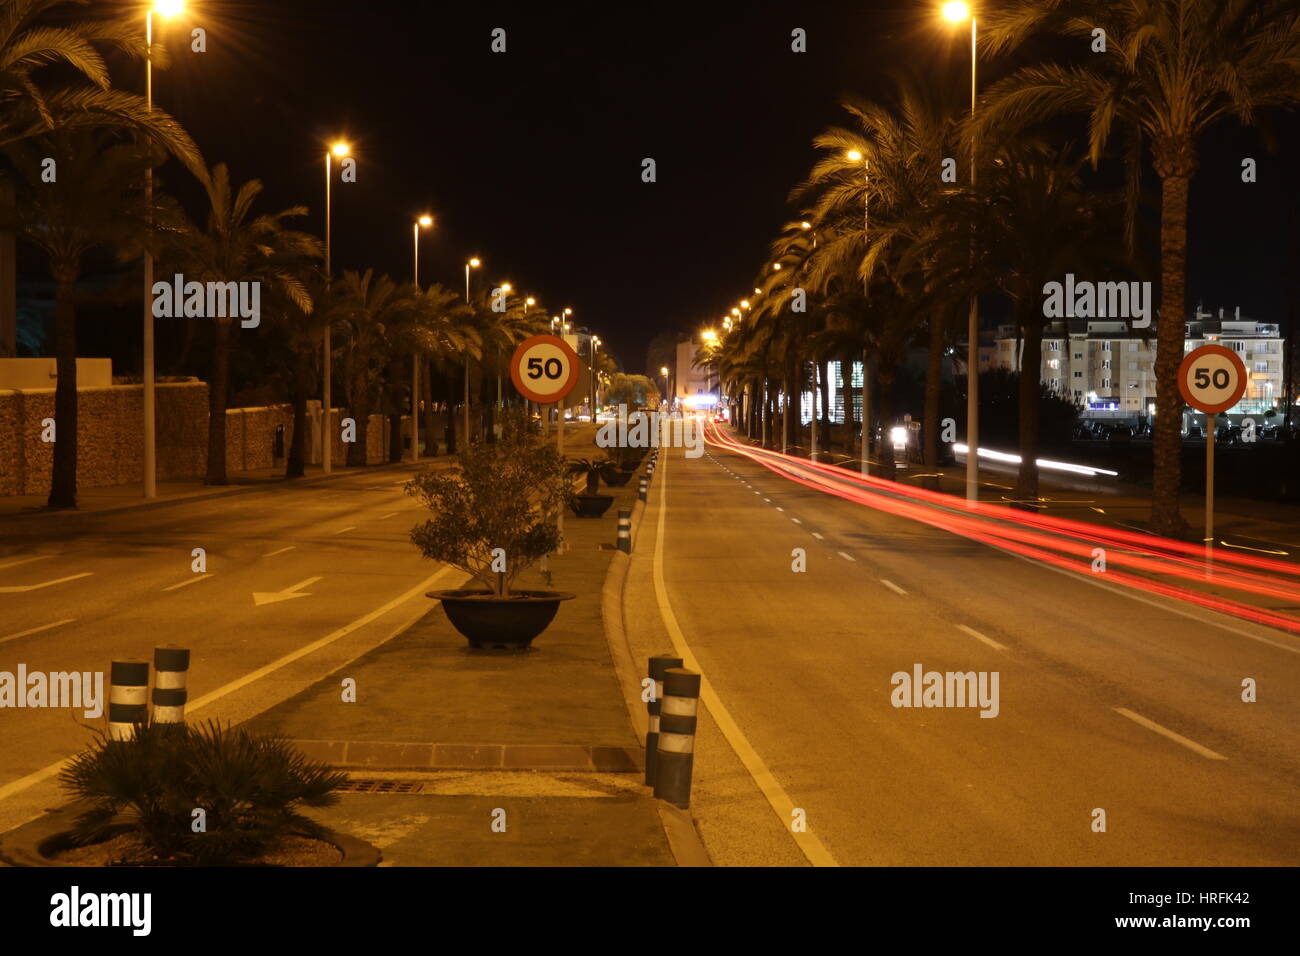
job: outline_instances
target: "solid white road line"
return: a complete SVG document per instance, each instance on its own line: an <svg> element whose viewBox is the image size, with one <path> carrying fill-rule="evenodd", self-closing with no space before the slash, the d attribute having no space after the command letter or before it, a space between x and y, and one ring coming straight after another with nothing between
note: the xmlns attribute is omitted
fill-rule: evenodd
<svg viewBox="0 0 1300 956"><path fill-rule="evenodd" d="M809 831L790 832L789 828L796 806L750 743L716 693L698 660L694 657L672 609L664 576L664 546L667 507L666 474L665 468L659 480L659 511L653 565L655 593L661 616L675 651L682 659L686 667L701 674L700 698L723 734L766 798L781 822L809 861L815 866L839 866L838 862L815 834Z"/></svg>
<svg viewBox="0 0 1300 956"><path fill-rule="evenodd" d="M1115 707L1115 711L1138 724L1186 747L1208 759L1217 760L1227 760L1228 758L1150 720L1125 708Z"/></svg>
<svg viewBox="0 0 1300 956"><path fill-rule="evenodd" d="M904 589L892 582L886 579L879 579L879 582L884 586L899 595L906 596L908 592Z"/></svg>
<svg viewBox="0 0 1300 956"><path fill-rule="evenodd" d="M997 650L1006 650L1005 646L991 639L977 631L965 625L957 625L958 629L971 636L992 647Z"/></svg>
<svg viewBox="0 0 1300 956"><path fill-rule="evenodd" d="M267 558L275 556L297 548L291 545L266 554L263 557Z"/></svg>
<svg viewBox="0 0 1300 956"><path fill-rule="evenodd" d="M0 570L18 566L53 557L55 555L41 555L1 564L0 565Z"/></svg>
<svg viewBox="0 0 1300 956"><path fill-rule="evenodd" d="M0 637L0 644L34 634L55 628L75 621L75 619L65 619L59 621L33 628L3 637Z"/></svg>
<svg viewBox="0 0 1300 956"><path fill-rule="evenodd" d="M316 642L304 646L201 697L186 706L188 715L295 661L344 637L427 590L435 582L453 569L444 567L395 599L342 627ZM0 801L58 774L74 758L68 757L0 787Z"/></svg>
<svg viewBox="0 0 1300 956"><path fill-rule="evenodd" d="M843 558L853 563L855 560L852 556L847 553L843 551L839 551L838 554Z"/></svg>
<svg viewBox="0 0 1300 956"><path fill-rule="evenodd" d="M85 572L82 573L48 581L33 585L0 587L0 593L19 593L32 591L90 576L95 572Z"/></svg>
<svg viewBox="0 0 1300 956"><path fill-rule="evenodd" d="M162 589L164 592L177 590L212 576L211 572L195 575L179 583Z"/></svg>

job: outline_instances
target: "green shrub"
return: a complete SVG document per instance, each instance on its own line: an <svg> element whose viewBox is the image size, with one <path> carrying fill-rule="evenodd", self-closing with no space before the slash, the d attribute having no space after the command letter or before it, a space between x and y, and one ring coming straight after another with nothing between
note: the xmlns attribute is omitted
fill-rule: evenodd
<svg viewBox="0 0 1300 956"><path fill-rule="evenodd" d="M285 738L250 733L211 721L196 726L149 724L139 726L133 739L113 742L102 736L60 773L60 783L75 796L91 801L91 807L78 817L72 833L74 842L84 845L105 839L111 826L125 822L148 852L183 865L228 865L252 861L291 833L322 839L325 829L297 811L302 807L326 807L338 802L334 790L348 779L345 773L306 758ZM196 808L206 812L204 832L194 832Z"/></svg>
<svg viewBox="0 0 1300 956"><path fill-rule="evenodd" d="M426 469L406 484L407 493L420 499L432 513L432 517L411 530L410 538L424 556L464 571L499 596L509 596L511 582L521 572L558 548L561 539L554 517L573 497L567 464L554 447L515 415L508 419L500 442L472 444L460 454L457 468L440 474ZM494 571L493 550L504 549L506 571Z"/></svg>

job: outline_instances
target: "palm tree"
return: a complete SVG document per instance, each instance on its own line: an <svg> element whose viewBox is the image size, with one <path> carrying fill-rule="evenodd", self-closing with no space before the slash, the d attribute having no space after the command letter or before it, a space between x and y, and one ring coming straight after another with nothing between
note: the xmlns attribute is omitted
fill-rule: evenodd
<svg viewBox="0 0 1300 956"><path fill-rule="evenodd" d="M991 86L977 114L976 134L981 143L1005 129L1021 127L1067 113L1082 113L1088 116L1089 157L1097 166L1116 129L1123 132L1131 209L1135 206L1142 150L1148 144L1161 185L1161 292L1156 339L1157 409L1153 441L1154 477L1152 525L1159 534L1185 536L1190 532L1177 504L1181 478L1181 402L1176 373L1184 353L1185 283L1190 182L1197 168L1199 139L1215 122L1230 116L1249 124L1260 109L1300 102L1300 9L1290 0L1074 0L1067 6L1055 0L1016 0L986 16L982 41L991 54L1005 51L1042 32L1061 34L1091 45L1095 28L1105 30L1106 54L1088 54L1086 65L1046 63L1024 68Z"/></svg>
<svg viewBox="0 0 1300 956"><path fill-rule="evenodd" d="M75 290L85 254L102 247L115 247L123 254L137 250L149 227L142 188L144 171L153 163L147 151L105 130L64 131L11 143L5 150L20 181L16 209L17 224L24 238L45 252L56 287L54 331L57 369L55 397L56 440L54 444L52 481L47 503L50 508L76 508L78 431L76 311ZM55 160L53 182L42 181L45 157Z"/></svg>
<svg viewBox="0 0 1300 956"><path fill-rule="evenodd" d="M403 327L418 308L418 299L412 286L397 283L386 275L376 276L372 268L362 273L346 270L332 292L330 309L333 320L343 322L349 333L346 385L349 415L356 423L355 441L349 444L346 461L349 466L363 467L368 464L367 445L368 423L371 407L374 375L372 366L376 351L383 347L386 336Z"/></svg>
<svg viewBox="0 0 1300 956"><path fill-rule="evenodd" d="M193 172L201 171L201 157L191 138L172 117L157 108L149 112L145 98L132 93L110 89L108 69L97 46L107 46L139 56L146 52L140 23L126 20L88 20L47 24L40 21L53 8L73 4L86 5L90 0L0 0L0 147L57 129L100 127L130 129L176 156ZM155 66L166 63L166 50L156 43L153 53ZM42 68L54 68L53 75Z"/></svg>
<svg viewBox="0 0 1300 956"><path fill-rule="evenodd" d="M252 217L252 208L263 187L259 180L250 180L234 192L226 165L220 164L203 177L209 206L205 225L202 229L178 213L168 227L173 234L165 257L187 281L260 284L262 300L281 296L303 312L311 312L314 306L307 284L309 262L324 255L320 241L310 234L286 228L285 221L307 215L307 207L297 206L272 214ZM230 334L234 317L208 316L213 320L214 338L213 366L209 386L209 412L207 484L228 484L226 461L226 414L228 399Z"/></svg>

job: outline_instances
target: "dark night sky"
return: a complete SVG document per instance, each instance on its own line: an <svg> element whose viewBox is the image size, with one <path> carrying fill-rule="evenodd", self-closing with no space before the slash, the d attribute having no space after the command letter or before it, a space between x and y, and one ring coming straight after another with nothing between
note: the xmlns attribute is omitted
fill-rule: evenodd
<svg viewBox="0 0 1300 956"><path fill-rule="evenodd" d="M778 226L787 218L786 195L815 159L810 138L842 115L837 102L844 92L876 93L890 68L966 63L965 34L938 21L932 0L781 2L758 0L644 4L597 2L424 4L319 0L194 0L180 24L208 29L209 53L198 55L174 43L175 66L156 76L156 100L189 127L210 163L228 161L237 180L260 177L268 188L264 210L302 203L311 207L310 228L322 231L324 142L341 132L351 141L359 161L359 183L337 186L334 203L334 269L374 267L401 277L410 273L411 219L429 209L438 227L422 241L421 278L460 287L465 257L476 253L487 263L475 281L510 280L555 310L567 304L607 341L630 370L641 370L647 340L666 327L692 328L712 321L745 292ZM1283 244L1281 161L1263 154L1253 137L1228 128L1208 141L1193 196L1193 259L1189 273L1189 305L1232 306L1262 318L1281 318ZM1242 154L1259 156L1261 184L1243 186L1237 172ZM808 30L809 53L790 52L792 28ZM508 53L490 52L491 29L506 28ZM658 161L658 183L641 183L642 158Z"/></svg>

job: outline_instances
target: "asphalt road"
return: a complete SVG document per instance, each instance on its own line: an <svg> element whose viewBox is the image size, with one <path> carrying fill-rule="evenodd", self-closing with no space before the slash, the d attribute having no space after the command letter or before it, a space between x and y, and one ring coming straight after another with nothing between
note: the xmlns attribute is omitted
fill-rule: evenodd
<svg viewBox="0 0 1300 956"><path fill-rule="evenodd" d="M113 658L151 659L154 646L174 643L191 649L189 687L192 717L242 720L301 689L433 606L423 595L430 577L442 571L438 587L459 577L417 554L406 535L422 519L423 507L400 487L414 468L402 465L350 474L323 482L282 484L226 496L147 509L34 516L8 520L0 534L0 671L15 672L20 662L30 671L105 671ZM51 768L89 741L88 723L101 728L104 720L87 721L79 709L5 709L0 714L0 832L21 822L57 800ZM196 547L206 551L206 575L192 570Z"/></svg>
<svg viewBox="0 0 1300 956"><path fill-rule="evenodd" d="M1300 637L1044 566L936 528L887 514L798 485L737 454L712 446L700 460L664 453L627 586L634 651L665 649L673 634L663 621L671 615L727 715L710 714L697 746L697 794L692 808L717 863L794 862L905 865L1295 865L1300 862ZM969 707L894 707L892 674L922 671L999 673L997 717ZM802 852L810 840L792 834L792 807L801 810L819 855ZM1242 702L1244 679L1256 681L1258 702ZM804 549L807 571L793 571L794 549ZM663 586L657 598L653 580L657 547Z"/></svg>

